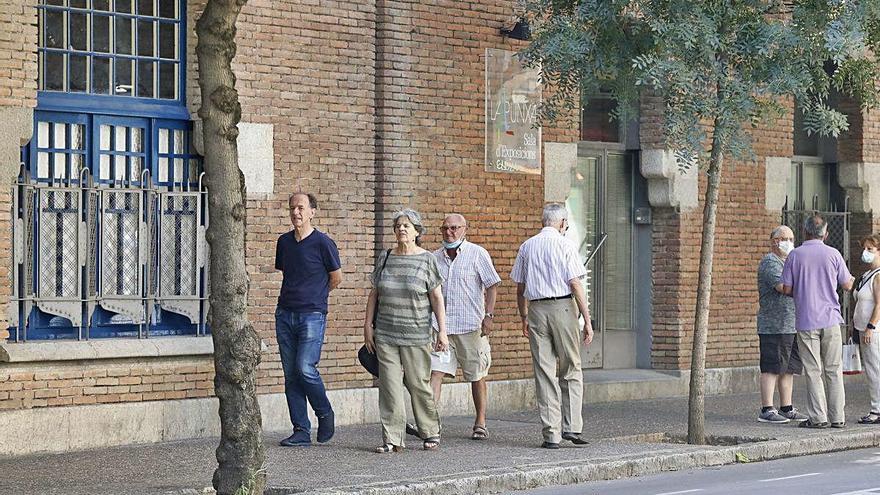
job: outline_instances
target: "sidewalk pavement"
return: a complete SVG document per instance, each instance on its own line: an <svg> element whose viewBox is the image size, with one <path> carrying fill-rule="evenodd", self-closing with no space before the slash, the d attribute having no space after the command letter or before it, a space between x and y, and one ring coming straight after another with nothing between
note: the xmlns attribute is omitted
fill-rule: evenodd
<svg viewBox="0 0 880 495"><path fill-rule="evenodd" d="M723 447L685 445L661 441L662 433L685 434L687 426L687 398L627 401L585 405L585 436L592 444L581 448L563 441L563 448L554 451L538 448L541 442L540 426L536 411L497 415L489 414L489 440L470 440L472 417L445 417L440 451L424 452L416 438L409 437L404 453L376 454L371 450L382 441L377 424L338 427L336 437L327 444L290 448L279 447L277 442L290 432L278 432L265 434L269 494L313 493L428 494L505 493L520 489L650 474L667 471L859 448L880 446L880 426L857 425L858 418L868 412L867 390L860 380L847 379L847 426L843 429L811 430L790 425L773 425L756 422L760 403L757 393L706 397L707 433L718 436L764 438L768 441ZM33 494L188 494L209 493L217 438L107 449L73 453L0 459L0 493ZM805 398L796 387L795 407L803 405Z"/></svg>

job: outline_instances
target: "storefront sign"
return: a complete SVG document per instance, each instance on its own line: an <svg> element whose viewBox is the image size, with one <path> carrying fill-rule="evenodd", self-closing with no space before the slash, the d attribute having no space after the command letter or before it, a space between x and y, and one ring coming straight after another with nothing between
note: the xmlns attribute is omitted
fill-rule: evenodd
<svg viewBox="0 0 880 495"><path fill-rule="evenodd" d="M487 171L517 173L541 174L541 128L537 126L538 114L541 98L541 87L537 70L524 68L520 63L515 52L495 49L486 49L486 108L485 165Z"/></svg>

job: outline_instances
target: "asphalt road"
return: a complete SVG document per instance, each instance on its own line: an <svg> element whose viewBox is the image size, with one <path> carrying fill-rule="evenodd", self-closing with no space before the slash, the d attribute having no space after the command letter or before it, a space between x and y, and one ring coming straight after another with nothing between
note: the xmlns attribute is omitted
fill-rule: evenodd
<svg viewBox="0 0 880 495"><path fill-rule="evenodd" d="M858 450L791 458L774 461L731 465L718 468L707 468L642 477L545 488L529 491L513 492L519 495L662 495L750 495L758 493L789 493L809 495L880 495L880 449L864 449Z"/></svg>

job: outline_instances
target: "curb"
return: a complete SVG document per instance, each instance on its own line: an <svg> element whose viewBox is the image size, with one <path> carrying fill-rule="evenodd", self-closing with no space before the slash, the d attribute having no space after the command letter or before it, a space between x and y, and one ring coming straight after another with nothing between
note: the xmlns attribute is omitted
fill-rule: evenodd
<svg viewBox="0 0 880 495"><path fill-rule="evenodd" d="M792 440L777 440L725 447L681 446L699 450L684 452L678 450L655 450L622 458L604 458L584 463L582 459L571 464L519 469L514 468L504 471L489 471L476 475L464 473L458 477L408 482L402 485L398 482L372 484L311 491L298 488L270 487L263 493L270 495L304 494L309 495L462 495L478 493L501 493L516 490L528 490L546 486L578 484L588 482L649 475L670 471L734 464L743 459L753 462L880 446L880 432L859 432L855 433L828 434Z"/></svg>

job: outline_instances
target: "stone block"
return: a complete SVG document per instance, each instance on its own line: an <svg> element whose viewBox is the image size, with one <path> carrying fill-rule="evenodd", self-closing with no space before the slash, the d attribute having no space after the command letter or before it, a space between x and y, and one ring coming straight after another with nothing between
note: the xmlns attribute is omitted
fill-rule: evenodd
<svg viewBox="0 0 880 495"><path fill-rule="evenodd" d="M564 202L568 197L571 187L571 170L577 166L577 143L566 143L544 142L544 202Z"/></svg>
<svg viewBox="0 0 880 495"><path fill-rule="evenodd" d="M785 204L790 185L791 178L791 158L785 157L765 157L765 208L772 211L781 210Z"/></svg>
<svg viewBox="0 0 880 495"><path fill-rule="evenodd" d="M239 166L244 175L248 195L271 195L274 191L274 128L272 124L259 124L242 122L238 124L239 133L237 141L239 158Z"/></svg>

